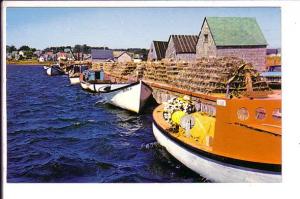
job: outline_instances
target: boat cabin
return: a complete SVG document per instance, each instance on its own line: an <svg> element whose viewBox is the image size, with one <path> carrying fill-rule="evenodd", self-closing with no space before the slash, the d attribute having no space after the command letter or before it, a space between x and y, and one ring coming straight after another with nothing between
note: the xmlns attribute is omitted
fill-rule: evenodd
<svg viewBox="0 0 300 199"><path fill-rule="evenodd" d="M89 82L109 81L109 79L107 75L106 76L103 70L96 71L90 70L86 70L84 71L83 72L83 80Z"/></svg>
<svg viewBox="0 0 300 199"><path fill-rule="evenodd" d="M88 70L88 66L86 65L73 65L73 73L81 73L86 70Z"/></svg>

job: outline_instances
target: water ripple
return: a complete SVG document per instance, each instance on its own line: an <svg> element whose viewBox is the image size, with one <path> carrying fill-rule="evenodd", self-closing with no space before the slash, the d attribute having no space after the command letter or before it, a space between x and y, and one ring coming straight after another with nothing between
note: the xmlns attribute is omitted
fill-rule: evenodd
<svg viewBox="0 0 300 199"><path fill-rule="evenodd" d="M159 147L152 147L146 144L155 142L151 127L152 119L151 113L154 106L149 108L145 113L137 115L125 110L119 109L105 103L100 95L84 92L79 85L70 86L68 79L64 76L58 76L48 77L41 66L20 66L8 65L7 70L7 144L8 148L7 177L8 182L201 182L202 178L185 167Z"/></svg>

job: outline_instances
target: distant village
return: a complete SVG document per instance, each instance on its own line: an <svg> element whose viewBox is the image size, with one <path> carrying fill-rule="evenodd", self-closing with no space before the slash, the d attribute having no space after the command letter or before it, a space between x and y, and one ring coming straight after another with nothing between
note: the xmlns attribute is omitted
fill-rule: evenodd
<svg viewBox="0 0 300 199"><path fill-rule="evenodd" d="M255 18L243 17L205 17L203 21L198 35L178 35L174 34L170 35L167 41L159 41L155 40L149 43L149 49L132 48L130 49L110 49L107 47L92 47L85 45L80 45L61 47L52 47L41 50L33 49L27 46L23 46L17 49L13 46L7 46L7 60L35 59L41 63L48 61L58 61L63 60L67 61L80 60L92 61L93 63L102 62L117 62L124 63L129 62L154 61L167 60L191 62L203 57L207 58L216 57L236 57L241 58L247 62L252 63L258 71L263 71L270 70L270 66L275 67L273 70L281 70L281 49L267 48L268 44Z"/></svg>
<svg viewBox="0 0 300 199"><path fill-rule="evenodd" d="M61 61L73 61L77 60L92 61L118 62L137 62L146 61L147 59L148 50L146 49L135 48L125 49L110 49L107 47L92 47L85 45L76 45L73 47L69 46L53 47L49 47L42 50L38 50L25 45L18 49L14 46L6 46L6 56L7 60L13 60L17 61L22 60L35 60L41 63L48 61L54 62Z"/></svg>

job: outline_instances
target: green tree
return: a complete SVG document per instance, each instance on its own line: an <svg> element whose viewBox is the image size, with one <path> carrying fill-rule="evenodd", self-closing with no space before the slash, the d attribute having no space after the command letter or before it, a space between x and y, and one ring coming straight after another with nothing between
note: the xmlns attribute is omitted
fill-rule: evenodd
<svg viewBox="0 0 300 199"><path fill-rule="evenodd" d="M24 51L24 54L27 59L31 59L33 55L33 52L31 51Z"/></svg>
<svg viewBox="0 0 300 199"><path fill-rule="evenodd" d="M9 54L10 53L17 50L17 49L14 45L10 46L6 45L6 50Z"/></svg>
<svg viewBox="0 0 300 199"><path fill-rule="evenodd" d="M90 53L91 47L86 45L85 43L82 47L83 53L86 53L84 54Z"/></svg>
<svg viewBox="0 0 300 199"><path fill-rule="evenodd" d="M24 45L20 47L19 50L20 51L29 51L30 49L30 47L26 45Z"/></svg>
<svg viewBox="0 0 300 199"><path fill-rule="evenodd" d="M78 53L82 51L82 46L78 44L77 43L74 47L74 53Z"/></svg>

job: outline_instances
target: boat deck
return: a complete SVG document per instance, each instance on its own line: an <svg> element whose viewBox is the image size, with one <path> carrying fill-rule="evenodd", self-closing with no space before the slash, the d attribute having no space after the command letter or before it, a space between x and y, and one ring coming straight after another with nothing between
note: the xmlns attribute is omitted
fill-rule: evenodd
<svg viewBox="0 0 300 199"><path fill-rule="evenodd" d="M281 164L281 126L264 124L244 124L230 123L217 119L215 134L210 144L204 144L191 137L187 137L181 132L171 132L173 131L170 124L163 118L163 109L164 105L160 105L154 110L153 115L154 122L159 129L167 136L195 149L207 153L222 157L253 162L258 162L270 164Z"/></svg>

